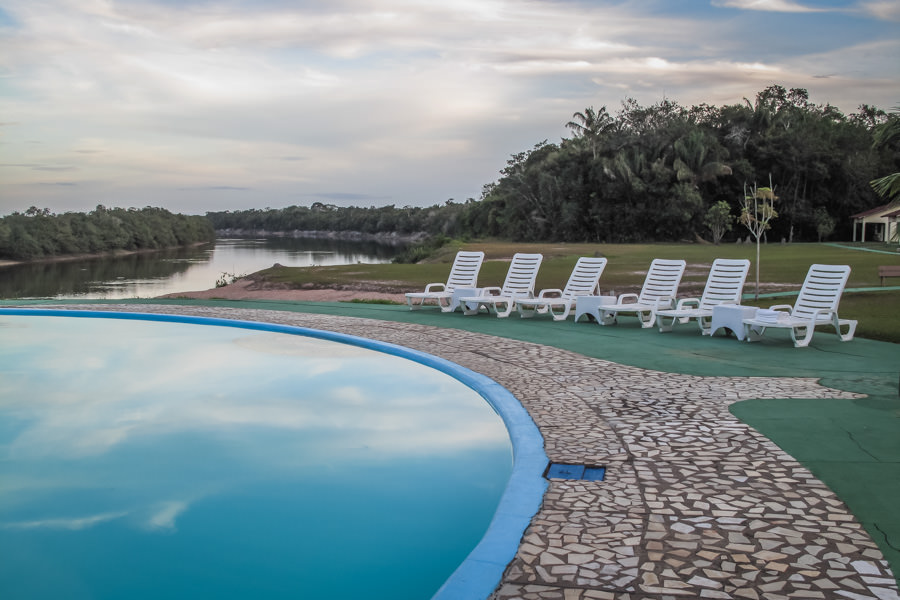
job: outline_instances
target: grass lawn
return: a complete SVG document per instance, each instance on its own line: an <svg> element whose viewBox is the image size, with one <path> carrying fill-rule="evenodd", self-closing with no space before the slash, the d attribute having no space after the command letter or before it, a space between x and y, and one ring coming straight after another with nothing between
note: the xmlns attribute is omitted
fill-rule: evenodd
<svg viewBox="0 0 900 600"><path fill-rule="evenodd" d="M841 305L840 317L859 320L856 336L898 343L900 339L900 279L886 282L888 286L882 290L877 272L878 265L900 265L900 252L891 244L860 244L841 246L826 244L768 244L761 247L759 300L752 299L756 289L755 245L747 244L710 245L702 244L523 244L505 242L485 241L452 244L441 249L433 259L417 264L364 264L323 267L272 267L254 275L270 283L300 288L357 287L361 286L395 292L421 290L427 283L445 281L455 252L460 249L485 251L486 259L478 279L482 285L501 285L506 274L509 259L515 252L536 252L545 255L537 281L537 289L563 287L578 256L606 256L609 262L600 281L603 294L635 292L640 289L650 262L655 258L684 259L689 263L681 287L681 297L697 296L701 293L714 258L748 258L752 264L745 288L745 304L765 307L775 304L793 304L793 296L767 297L771 293L798 292L809 267L813 263L851 265L852 271Z"/></svg>

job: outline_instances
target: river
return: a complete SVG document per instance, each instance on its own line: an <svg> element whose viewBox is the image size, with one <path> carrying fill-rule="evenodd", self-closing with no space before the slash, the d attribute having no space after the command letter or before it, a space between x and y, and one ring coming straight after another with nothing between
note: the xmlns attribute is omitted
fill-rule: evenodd
<svg viewBox="0 0 900 600"><path fill-rule="evenodd" d="M114 257L100 257L87 259L29 263L0 267L0 298L104 299L149 298L166 294L211 289L222 276L249 274L279 264L298 267L390 262L402 247L372 242L298 238L266 238L262 239L218 239L215 244Z"/></svg>

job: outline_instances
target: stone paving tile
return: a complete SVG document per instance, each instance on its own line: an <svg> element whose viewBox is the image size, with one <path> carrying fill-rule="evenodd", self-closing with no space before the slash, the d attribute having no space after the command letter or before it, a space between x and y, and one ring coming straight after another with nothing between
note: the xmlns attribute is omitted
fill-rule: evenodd
<svg viewBox="0 0 900 600"><path fill-rule="evenodd" d="M763 598L771 598L774 593L790 597L825 597L845 591L863 592L868 589L863 575L869 573L885 579L886 565L876 547L857 523L845 521L846 513L823 519L812 518L783 519L766 515L759 517L712 517L705 515L687 517L653 513L649 516L646 533L647 560L641 563L641 591L663 593L663 589L681 589L691 594L717 593L719 597L753 597L751 590Z"/></svg>
<svg viewBox="0 0 900 600"><path fill-rule="evenodd" d="M602 590L594 590L582 588L564 588L541 585L503 583L493 597L501 600L635 600L646 597L627 593L621 593Z"/></svg>
<svg viewBox="0 0 900 600"><path fill-rule="evenodd" d="M672 600L683 598L792 600L799 599L899 600L896 582L879 549L841 501L811 473L773 443L733 417L726 409L731 402L753 398L855 398L859 395L823 387L811 378L703 377L656 372L594 359L551 347L454 330L357 318L263 310L161 305L90 305L82 308L183 314L261 321L330 330L402 345L443 357L496 380L520 400L542 432L549 460L607 467L604 482L551 480L541 508L524 534L517 553L490 600Z"/></svg>
<svg viewBox="0 0 900 600"><path fill-rule="evenodd" d="M639 460L634 465L645 503L656 514L691 516L709 516L717 518L750 517L791 519L805 516L823 518L840 511L846 512L846 506L823 484L798 463L791 461L739 461L728 463L705 464L685 461L680 463Z"/></svg>
<svg viewBox="0 0 900 600"><path fill-rule="evenodd" d="M645 533L644 514L640 512L618 512L603 510L565 510L542 510L532 521L523 538L516 558L507 569L505 579L522 583L561 584L596 589L633 590L641 562L641 545Z"/></svg>
<svg viewBox="0 0 900 600"><path fill-rule="evenodd" d="M733 418L723 418L716 419L710 418L688 420L682 419L648 420L631 419L613 422L615 429L622 432L622 439L629 453L636 459L651 457L661 461L682 460L702 461L707 460L715 461L726 460L730 457L742 459L754 458L761 459L773 456L787 456L766 438Z"/></svg>

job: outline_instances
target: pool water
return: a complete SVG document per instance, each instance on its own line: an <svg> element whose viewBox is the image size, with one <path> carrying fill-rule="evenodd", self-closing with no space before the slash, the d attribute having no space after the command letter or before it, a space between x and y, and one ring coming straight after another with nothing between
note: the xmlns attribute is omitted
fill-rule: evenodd
<svg viewBox="0 0 900 600"><path fill-rule="evenodd" d="M0 315L0 598L18 598L429 598L485 534L512 470L512 449L502 420L480 395L448 375L410 360L344 344L301 336L205 325L134 320Z"/></svg>

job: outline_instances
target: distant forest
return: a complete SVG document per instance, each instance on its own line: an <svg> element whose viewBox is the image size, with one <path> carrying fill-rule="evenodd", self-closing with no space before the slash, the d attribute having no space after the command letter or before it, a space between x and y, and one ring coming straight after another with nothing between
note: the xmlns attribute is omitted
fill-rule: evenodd
<svg viewBox="0 0 900 600"><path fill-rule="evenodd" d="M215 231L206 217L174 214L162 208L125 209L100 206L88 213L52 214L49 210L32 207L23 213L16 213L0 218L0 259L31 260L63 255L90 253L102 253L119 250L159 249L215 240Z"/></svg>
<svg viewBox="0 0 900 600"><path fill-rule="evenodd" d="M712 239L722 234L726 241L749 233L737 223L745 185L775 186L777 217L772 220L768 240L807 241L851 238L850 215L886 203L872 189L870 181L900 171L900 147L895 136L886 143L877 143L885 129L897 130L899 116L864 104L848 116L831 106L811 103L806 90L771 86L756 95L755 101L719 107L703 104L687 108L667 99L646 108L629 98L613 116L604 107L577 112L567 124L573 135L556 143L540 142L530 149L511 156L497 181L484 186L480 200L450 201L426 208L404 207L341 208L321 203L277 209L258 209L206 213L216 230L393 232L399 234L424 233L458 238L492 237L521 241L636 242Z"/></svg>

